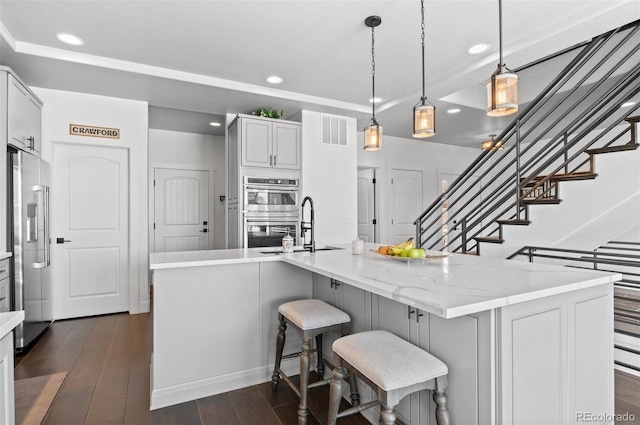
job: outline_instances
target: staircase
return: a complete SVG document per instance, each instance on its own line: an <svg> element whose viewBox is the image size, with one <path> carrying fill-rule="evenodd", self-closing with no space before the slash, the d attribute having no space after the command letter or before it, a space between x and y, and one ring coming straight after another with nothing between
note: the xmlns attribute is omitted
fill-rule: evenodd
<svg viewBox="0 0 640 425"><path fill-rule="evenodd" d="M483 244L504 244L504 226L528 226L532 223L530 209L542 205L551 206L561 204L560 187L571 182L597 179L596 157L604 154L637 150L639 144L637 127L640 122L640 116L634 115L640 106L640 102L629 108L621 108L622 104L632 99L638 100L640 91L640 20L594 38L582 47L574 51L572 60L565 68L513 121L495 140L505 146L504 150L490 149L484 151L415 221L417 245L430 249L445 249L449 251L480 255Z"/></svg>

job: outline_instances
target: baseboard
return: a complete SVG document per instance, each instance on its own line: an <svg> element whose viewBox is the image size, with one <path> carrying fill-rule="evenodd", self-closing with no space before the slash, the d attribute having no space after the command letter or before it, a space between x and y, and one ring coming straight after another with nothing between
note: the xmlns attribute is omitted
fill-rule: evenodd
<svg viewBox="0 0 640 425"><path fill-rule="evenodd" d="M214 395L270 381L273 370L273 365L267 365L255 368L209 378L183 384L175 385L168 387L154 389L152 381L151 391L150 410L153 410ZM293 376L299 374L299 359L291 359L283 360L281 367L285 374ZM153 378L153 369L150 374Z"/></svg>

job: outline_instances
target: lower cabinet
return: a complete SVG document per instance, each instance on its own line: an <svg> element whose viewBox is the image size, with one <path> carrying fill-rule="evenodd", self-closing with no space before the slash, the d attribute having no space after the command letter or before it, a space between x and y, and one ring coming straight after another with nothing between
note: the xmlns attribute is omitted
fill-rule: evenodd
<svg viewBox="0 0 640 425"><path fill-rule="evenodd" d="M314 274L313 279L313 290L314 298L320 299L346 312L350 316L351 322L350 333L358 333L371 329L371 294L365 291L343 283L322 275ZM322 350L324 358L333 364L332 345L335 340L342 335L335 333L333 334L325 334L323 337L323 346Z"/></svg>
<svg viewBox="0 0 640 425"><path fill-rule="evenodd" d="M446 390L452 423L457 424L480 424L491 423L491 360L491 348L490 343L492 332L490 312L447 319L432 315L421 310L384 297L373 296L372 317L372 327L389 331L429 352L446 363L449 369L448 378L449 385ZM405 397L397 407L396 411L400 419L407 424L435 425L435 404L430 391L422 391Z"/></svg>
<svg viewBox="0 0 640 425"><path fill-rule="evenodd" d="M10 425L15 424L14 380L14 364L13 341L13 332L9 332L5 337L0 340L0 423Z"/></svg>

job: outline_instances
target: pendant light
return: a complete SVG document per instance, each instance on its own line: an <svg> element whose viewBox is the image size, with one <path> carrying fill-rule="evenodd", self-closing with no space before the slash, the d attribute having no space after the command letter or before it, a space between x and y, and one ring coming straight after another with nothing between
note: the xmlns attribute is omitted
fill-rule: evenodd
<svg viewBox="0 0 640 425"><path fill-rule="evenodd" d="M482 150L489 150L493 152L497 150L502 150L504 149L502 141L495 141L495 134L490 134L491 139L486 141L482 142Z"/></svg>
<svg viewBox="0 0 640 425"><path fill-rule="evenodd" d="M518 76L507 68L503 63L502 44L502 0L498 0L499 4L499 62L496 70L492 75L490 80L487 84L488 103L487 104L487 115L493 117L503 116L512 114L518 111ZM503 72L504 67L508 72Z"/></svg>
<svg viewBox="0 0 640 425"><path fill-rule="evenodd" d="M421 15L422 19L421 28L422 50L422 96L420 100L413 108L413 137L418 138L427 138L435 135L435 106L428 102L425 92L425 29L424 6L424 0L421 0Z"/></svg>
<svg viewBox="0 0 640 425"><path fill-rule="evenodd" d="M379 151L382 147L382 134L383 128L380 126L375 117L375 104L376 100L375 95L375 59L374 28L381 24L381 18L378 16L370 16L365 19L365 25L371 28L372 42L372 50L371 48L372 58L372 118L369 126L364 129L364 150L371 151Z"/></svg>

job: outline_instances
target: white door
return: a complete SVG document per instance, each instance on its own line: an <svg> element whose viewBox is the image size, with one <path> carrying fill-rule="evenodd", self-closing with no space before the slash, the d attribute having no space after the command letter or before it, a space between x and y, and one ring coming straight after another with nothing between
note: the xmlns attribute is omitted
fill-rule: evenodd
<svg viewBox="0 0 640 425"><path fill-rule="evenodd" d="M53 187L52 201L55 230L53 244L54 250L55 318L59 319L129 311L129 284L128 280L129 262L129 196L128 192L129 158L128 149L76 145L54 144Z"/></svg>
<svg viewBox="0 0 640 425"><path fill-rule="evenodd" d="M393 244L398 243L411 237L415 237L415 226L413 223L423 211L423 182L422 171L412 170L391 169L390 174L390 190L389 195L390 201L389 206L390 230L389 234L391 239L388 243Z"/></svg>
<svg viewBox="0 0 640 425"><path fill-rule="evenodd" d="M155 168L154 175L154 252L164 252L205 250L209 249L209 230L211 221L209 217L209 171Z"/></svg>
<svg viewBox="0 0 640 425"><path fill-rule="evenodd" d="M358 170L357 185L357 206L358 228L358 238L366 242L376 242L375 190L375 169Z"/></svg>

